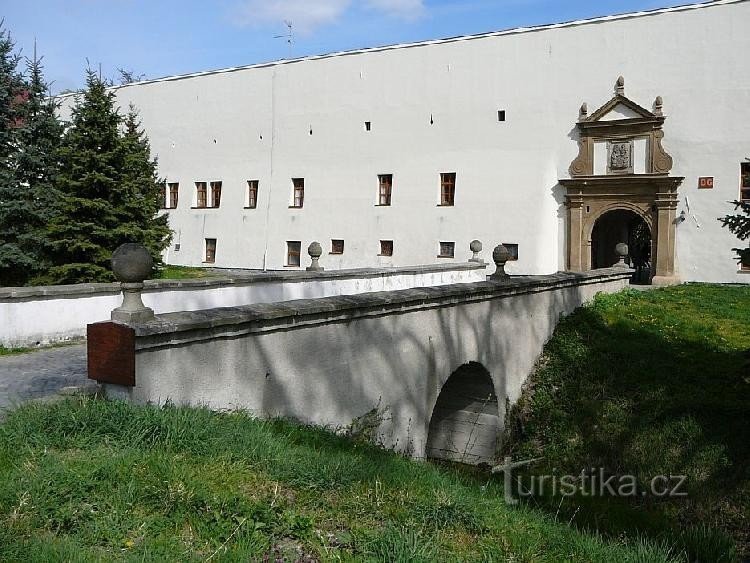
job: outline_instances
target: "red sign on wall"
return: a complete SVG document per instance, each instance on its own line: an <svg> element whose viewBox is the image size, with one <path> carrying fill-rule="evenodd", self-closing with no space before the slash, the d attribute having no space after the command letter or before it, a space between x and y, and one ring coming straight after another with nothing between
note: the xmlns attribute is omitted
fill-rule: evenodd
<svg viewBox="0 0 750 563"><path fill-rule="evenodd" d="M700 177L699 180L698 185L699 189L712 189L714 186L714 178L712 177Z"/></svg>

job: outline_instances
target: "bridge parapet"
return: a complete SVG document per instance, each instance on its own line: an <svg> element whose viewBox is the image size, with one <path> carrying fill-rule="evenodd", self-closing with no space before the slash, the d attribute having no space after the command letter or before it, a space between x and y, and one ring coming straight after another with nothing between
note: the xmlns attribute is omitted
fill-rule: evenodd
<svg viewBox="0 0 750 563"><path fill-rule="evenodd" d="M441 388L456 368L469 362L481 364L492 376L502 422L507 400L513 403L561 315L568 314L600 292L615 292L627 286L631 272L620 267L579 273L564 273L339 296L161 314L150 321L130 323L105 322L88 325L89 377L104 383L109 394L137 402L205 405L217 409L246 409L261 417L290 417L308 423L344 429L356 419L374 411L380 416L376 439L384 445L417 457L424 457L430 418Z"/></svg>

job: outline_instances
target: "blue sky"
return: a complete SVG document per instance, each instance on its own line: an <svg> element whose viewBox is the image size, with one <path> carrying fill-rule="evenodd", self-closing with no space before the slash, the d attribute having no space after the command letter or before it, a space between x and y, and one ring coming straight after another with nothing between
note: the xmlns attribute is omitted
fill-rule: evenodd
<svg viewBox="0 0 750 563"><path fill-rule="evenodd" d="M114 77L119 66L151 78L321 53L499 30L508 28L558 22L684 4L691 1L649 0L273 0L91 0L31 0L24 2L8 0L0 13L18 45L27 56L32 53L35 38L54 92L82 86L87 57L95 69L101 63L103 74ZM285 20L293 22L294 39L291 51L284 38L274 38L286 33Z"/></svg>

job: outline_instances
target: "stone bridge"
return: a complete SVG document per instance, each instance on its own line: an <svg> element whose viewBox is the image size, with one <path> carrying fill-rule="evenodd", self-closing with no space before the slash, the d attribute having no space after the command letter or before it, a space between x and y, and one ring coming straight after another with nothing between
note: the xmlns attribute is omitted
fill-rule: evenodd
<svg viewBox="0 0 750 563"><path fill-rule="evenodd" d="M616 292L628 285L631 272L621 267L591 271L447 285L162 314L145 321L107 322L88 325L88 376L103 383L109 395L140 403L205 405L213 409L244 409L260 417L285 417L338 430L352 427L366 430L380 444L415 457L441 457L472 463L492 462L508 405L517 400L522 386L559 319L601 292Z"/></svg>

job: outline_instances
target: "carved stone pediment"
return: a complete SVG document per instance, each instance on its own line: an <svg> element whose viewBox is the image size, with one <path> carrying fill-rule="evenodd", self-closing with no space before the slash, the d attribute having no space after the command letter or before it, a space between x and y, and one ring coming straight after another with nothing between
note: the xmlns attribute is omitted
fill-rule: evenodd
<svg viewBox="0 0 750 563"><path fill-rule="evenodd" d="M654 103L652 112L625 96L624 89L624 80L621 76L617 82L614 96L590 115L586 103L581 106L577 127L579 134L579 154L569 167L571 177L593 176L615 174L668 174L672 167L672 158L664 149L661 142L664 135L662 127L665 120L662 97L657 97Z"/></svg>

